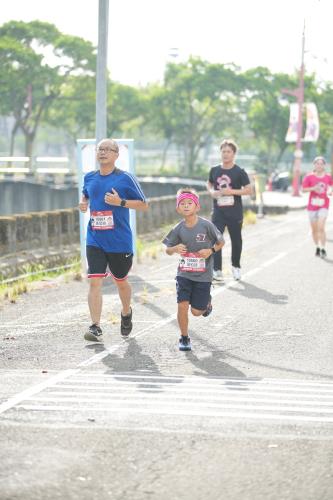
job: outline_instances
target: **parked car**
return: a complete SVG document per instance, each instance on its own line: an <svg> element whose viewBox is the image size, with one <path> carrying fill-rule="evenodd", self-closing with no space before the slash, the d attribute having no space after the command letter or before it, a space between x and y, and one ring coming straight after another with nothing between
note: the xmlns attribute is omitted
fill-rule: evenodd
<svg viewBox="0 0 333 500"><path fill-rule="evenodd" d="M273 175L272 182L272 189L274 190L287 191L287 190L291 183L290 180L290 176L289 172L278 172Z"/></svg>

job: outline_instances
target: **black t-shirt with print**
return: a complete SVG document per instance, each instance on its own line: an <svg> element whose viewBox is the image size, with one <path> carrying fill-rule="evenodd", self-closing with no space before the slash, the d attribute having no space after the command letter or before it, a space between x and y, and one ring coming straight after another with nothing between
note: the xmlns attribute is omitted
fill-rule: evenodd
<svg viewBox="0 0 333 500"><path fill-rule="evenodd" d="M232 168L228 169L223 168L221 164L211 168L209 175L209 182L214 186L214 190L220 190L227 187L234 189L239 189L251 183L248 175L244 169L235 164ZM231 196L222 196L218 199L214 199L214 212L216 215L221 212L222 212L226 215L233 217L242 217L242 197L238 195L233 195Z"/></svg>

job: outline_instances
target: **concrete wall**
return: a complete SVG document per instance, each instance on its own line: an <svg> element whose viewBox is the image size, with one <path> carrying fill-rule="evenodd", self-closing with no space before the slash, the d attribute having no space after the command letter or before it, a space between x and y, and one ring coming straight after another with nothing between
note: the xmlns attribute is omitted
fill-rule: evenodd
<svg viewBox="0 0 333 500"><path fill-rule="evenodd" d="M24 251L30 251L36 249L47 249L50 247L61 247L79 242L79 212L77 208L52 211L38 212L32 212L25 214L18 214L10 216L0 217L0 255L2 259L6 255L13 254ZM142 234L154 231L164 225L175 222L179 219L175 209L175 195L171 195L160 198L153 198L149 199L150 209L146 212L137 212L137 230L138 234ZM211 206L211 199L207 193L201 193L200 198L202 208L201 213L209 214Z"/></svg>
<svg viewBox="0 0 333 500"><path fill-rule="evenodd" d="M0 255L2 259L4 256L27 251L39 250L41 249L46 250L51 247L61 248L60 247L73 244L79 242L79 214L78 209L69 209L65 210L44 212L33 212L26 214L20 214L12 216L0 217Z"/></svg>
<svg viewBox="0 0 333 500"><path fill-rule="evenodd" d="M79 212L77 208L71 208L55 211L33 212L0 217L0 281L24 274L27 266L40 264L48 268L66 263L74 257L79 256ZM149 198L150 209L146 212L137 212L137 232L143 239L145 234L158 230L167 224L175 223L180 220L175 208L175 195L161 197ZM200 214L209 218L213 201L207 192L201 192L200 197L201 209Z"/></svg>
<svg viewBox="0 0 333 500"><path fill-rule="evenodd" d="M14 182L8 180L0 181L0 215L8 215L33 212L40 212L75 207L78 202L78 191L76 187L61 188L57 188L43 184L38 184L21 181Z"/></svg>
<svg viewBox="0 0 333 500"><path fill-rule="evenodd" d="M56 187L51 184L41 184L24 181L0 180L0 216L24 213L66 209L76 207L78 203L79 196L77 187ZM185 179L174 177L159 177L145 176L138 179L147 198L157 197L175 194L179 188L186 186L193 187L199 191L205 189L205 182L193 179Z"/></svg>

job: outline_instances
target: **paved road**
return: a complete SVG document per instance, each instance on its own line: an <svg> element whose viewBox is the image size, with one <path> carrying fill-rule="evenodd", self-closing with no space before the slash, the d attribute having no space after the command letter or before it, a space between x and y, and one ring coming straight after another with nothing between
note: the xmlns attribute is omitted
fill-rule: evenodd
<svg viewBox="0 0 333 500"><path fill-rule="evenodd" d="M135 326L130 340L121 340L119 333L119 304L112 284L105 285L104 317L105 345L88 344L83 341L83 330L89 322L86 303L87 285L83 282L45 282L43 287L0 311L0 417L1 499L154 499L328 500L333 498L333 335L332 331L333 291L333 218L328 223L328 257L325 261L314 257L305 212L298 211L277 217L267 217L244 230L243 280L239 283L234 282L229 271L225 283L214 287L213 314L208 318L191 318L192 353L178 353L174 277L177 258L165 256L139 264L132 274Z"/></svg>

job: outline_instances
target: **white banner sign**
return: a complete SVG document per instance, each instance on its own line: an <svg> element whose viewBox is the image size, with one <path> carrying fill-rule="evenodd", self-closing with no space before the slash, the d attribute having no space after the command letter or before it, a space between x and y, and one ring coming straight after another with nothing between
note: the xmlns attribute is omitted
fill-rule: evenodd
<svg viewBox="0 0 333 500"><path fill-rule="evenodd" d="M301 142L316 142L319 137L319 118L317 108L314 103L305 103L304 106L306 110L306 128L304 137ZM297 141L298 126L299 114L299 107L298 103L290 103L290 114L289 125L285 140L290 143Z"/></svg>
<svg viewBox="0 0 333 500"><path fill-rule="evenodd" d="M287 142L296 142L297 140L298 121L299 115L299 105L296 103L291 103L290 106L290 114L289 125L285 140Z"/></svg>
<svg viewBox="0 0 333 500"><path fill-rule="evenodd" d="M319 137L319 118L317 108L314 103L306 103L306 119L307 117L305 135L303 139L304 142L316 142Z"/></svg>

